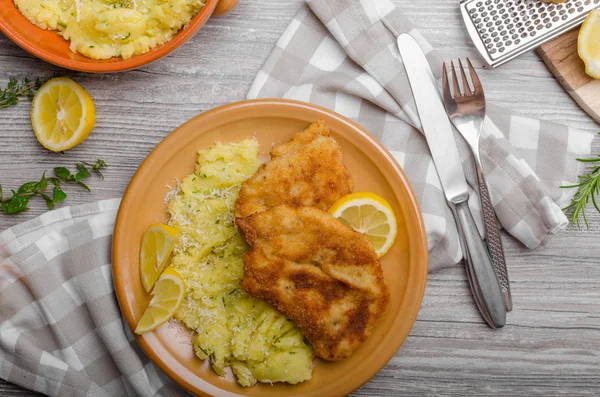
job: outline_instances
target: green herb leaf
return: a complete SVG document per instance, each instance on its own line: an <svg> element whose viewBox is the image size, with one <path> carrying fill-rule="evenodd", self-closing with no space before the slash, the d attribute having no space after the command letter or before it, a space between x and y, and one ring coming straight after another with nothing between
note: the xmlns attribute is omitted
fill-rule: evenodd
<svg viewBox="0 0 600 397"><path fill-rule="evenodd" d="M53 203L57 203L62 201L66 199L67 195L66 194L60 187L56 186L53 189L53 196L52 201Z"/></svg>
<svg viewBox="0 0 600 397"><path fill-rule="evenodd" d="M55 207L55 205L53 201L49 196L44 193L40 193L40 195L44 200L49 210L53 210Z"/></svg>
<svg viewBox="0 0 600 397"><path fill-rule="evenodd" d="M78 181L77 184L81 186L89 192L91 192L91 190L87 185L80 181Z"/></svg>
<svg viewBox="0 0 600 397"><path fill-rule="evenodd" d="M103 160L99 159L97 159L95 164L92 164L87 162L83 162L83 164L84 164L91 167L93 172L95 172L99 174L102 180L104 180L104 177L100 170L107 168L108 168L108 164Z"/></svg>
<svg viewBox="0 0 600 397"><path fill-rule="evenodd" d="M48 181L44 174L47 172L44 172L42 177L39 183L38 184L38 190L42 191L46 189L48 185Z"/></svg>
<svg viewBox="0 0 600 397"><path fill-rule="evenodd" d="M81 179L91 176L90 172L88 170L83 163L77 163L76 166L79 172L77 173L80 174L82 176Z"/></svg>
<svg viewBox="0 0 600 397"><path fill-rule="evenodd" d="M28 182L19 187L18 191L17 189L17 194L20 195L35 193L38 189L39 183L37 182Z"/></svg>
<svg viewBox="0 0 600 397"><path fill-rule="evenodd" d="M67 168L63 167L56 167L55 169L54 167L54 172L57 177L66 181L72 176L70 171Z"/></svg>
<svg viewBox="0 0 600 397"><path fill-rule="evenodd" d="M55 177L51 177L47 179L55 186L60 186L60 179L59 179Z"/></svg>
<svg viewBox="0 0 600 397"><path fill-rule="evenodd" d="M17 214L22 212L28 209L27 204L28 206L29 198L25 197L19 196L14 190L12 191L13 195L12 198L8 202L4 209L7 214Z"/></svg>

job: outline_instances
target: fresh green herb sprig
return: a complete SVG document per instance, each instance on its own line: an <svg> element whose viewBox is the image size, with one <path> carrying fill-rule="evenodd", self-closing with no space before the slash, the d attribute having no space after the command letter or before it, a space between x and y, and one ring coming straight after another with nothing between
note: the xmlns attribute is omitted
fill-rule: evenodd
<svg viewBox="0 0 600 397"><path fill-rule="evenodd" d="M567 207L562 209L566 212L570 212L571 222L580 228L580 216L582 217L587 229L589 226L585 211L590 200L597 211L600 212L600 207L596 198L596 197L600 192L600 164L594 166L587 174L578 177L579 179L578 183L572 185L560 186L562 188L579 188ZM600 156L585 159L579 158L577 160L584 163L594 164L595 163L600 163Z"/></svg>
<svg viewBox="0 0 600 397"><path fill-rule="evenodd" d="M92 172L98 174L103 180L104 178L101 171L109 166L102 160L98 159L94 164L86 162L76 163L77 172L73 175L68 168L62 167L57 167L53 169L55 177L46 177L46 172L44 172L40 181L34 182L28 182L19 187L17 191L11 190L13 196L3 199L2 188L0 184L0 211L10 215L18 214L27 210L29 201L33 197L38 196L43 199L50 210L54 209L56 204L65 200L67 195L61 188L62 183L71 183L78 184L89 192L91 191L89 187L81 181L92 175ZM49 182L52 186L51 194ZM91 172L86 166L91 167Z"/></svg>
<svg viewBox="0 0 600 397"><path fill-rule="evenodd" d="M14 78L10 78L7 87L4 89L0 89L0 108L7 108L16 104L27 100L31 101L37 91L48 79L43 79L37 78L34 80L27 78L20 79Z"/></svg>

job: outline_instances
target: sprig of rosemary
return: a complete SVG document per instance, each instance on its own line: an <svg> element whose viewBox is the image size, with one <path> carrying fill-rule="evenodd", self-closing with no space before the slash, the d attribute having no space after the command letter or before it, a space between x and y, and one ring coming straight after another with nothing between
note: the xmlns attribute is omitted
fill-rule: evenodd
<svg viewBox="0 0 600 397"><path fill-rule="evenodd" d="M50 210L54 209L56 204L65 200L68 195L61 189L61 183L71 183L78 184L89 192L91 191L89 187L81 181L92 175L92 172L96 173L104 180L101 170L107 168L109 164L99 159L93 164L86 162L76 163L77 172L73 175L68 168L62 167L57 167L53 169L55 177L46 177L46 172L44 172L40 181L28 182L20 186L17 191L11 190L13 196L3 199L2 188L0 184L0 211L11 215L18 214L27 210L29 201L32 197L39 196L45 201L47 206ZM86 166L91 167L91 172ZM49 190L52 186L51 194ZM49 186L49 182L53 185Z"/></svg>
<svg viewBox="0 0 600 397"><path fill-rule="evenodd" d="M562 209L566 212L570 212L571 222L580 228L580 216L582 217L587 229L589 226L585 211L590 200L598 212L600 212L600 207L596 198L596 197L600 192L600 164L598 165L594 165L591 171L584 175L579 177L579 182L573 185L559 186L562 188L578 188L578 190L567 207ZM600 154L596 157L583 159L584 158L577 158L578 161L591 164L600 163Z"/></svg>
<svg viewBox="0 0 600 397"><path fill-rule="evenodd" d="M28 100L31 101L37 91L48 79L43 79L37 78L34 80L27 78L18 79L16 78L10 78L7 87L4 89L0 89L0 108L7 108L20 102Z"/></svg>

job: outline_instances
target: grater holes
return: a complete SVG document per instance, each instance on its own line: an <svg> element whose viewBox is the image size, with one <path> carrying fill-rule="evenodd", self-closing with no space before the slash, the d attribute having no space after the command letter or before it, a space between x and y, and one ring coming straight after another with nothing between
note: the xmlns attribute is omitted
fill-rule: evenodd
<svg viewBox="0 0 600 397"><path fill-rule="evenodd" d="M600 0L568 0L564 3L542 3L538 0L463 0L461 7L466 13L467 19L471 21L484 47L491 56L493 48L496 55L491 57L492 60L499 59L501 52L509 53L518 49L517 46L524 45L537 41L538 36L544 37L556 29L561 29L563 23L572 18L576 18L600 4ZM503 58L508 55L502 55Z"/></svg>

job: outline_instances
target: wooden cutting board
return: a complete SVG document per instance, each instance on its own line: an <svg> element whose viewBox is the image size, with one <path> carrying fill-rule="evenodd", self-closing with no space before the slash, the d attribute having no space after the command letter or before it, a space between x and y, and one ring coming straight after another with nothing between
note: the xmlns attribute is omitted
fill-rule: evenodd
<svg viewBox="0 0 600 397"><path fill-rule="evenodd" d="M557 38L542 45L537 51L548 67L561 84L582 108L593 118L600 123L600 81L589 77L585 72L585 67L583 62L579 57L577 51L577 39L579 27L562 35Z"/></svg>

